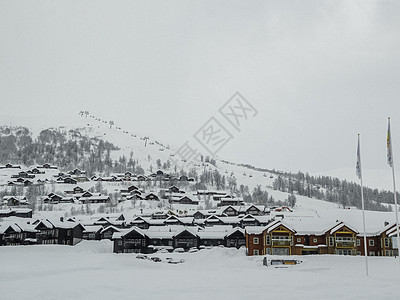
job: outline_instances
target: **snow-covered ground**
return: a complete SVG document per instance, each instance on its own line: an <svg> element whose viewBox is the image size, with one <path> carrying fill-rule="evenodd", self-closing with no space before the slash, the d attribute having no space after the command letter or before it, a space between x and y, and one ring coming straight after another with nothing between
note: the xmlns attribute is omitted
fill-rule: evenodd
<svg viewBox="0 0 400 300"><path fill-rule="evenodd" d="M196 253L179 253L153 254L162 259L161 263L136 259L136 254L111 254L112 242L91 242L85 241L74 247L53 245L4 247L0 248L1 265L0 272L0 287L2 299L161 299L254 299L258 298L277 299L398 299L398 282L400 278L400 269L396 258L382 257L369 257L370 275L366 278L364 258L328 255L293 257L289 258L303 260L300 265L284 268L262 267L262 257L247 257L244 250L219 248L201 250ZM176 260L185 259L184 263L174 265L164 262L168 256Z"/></svg>

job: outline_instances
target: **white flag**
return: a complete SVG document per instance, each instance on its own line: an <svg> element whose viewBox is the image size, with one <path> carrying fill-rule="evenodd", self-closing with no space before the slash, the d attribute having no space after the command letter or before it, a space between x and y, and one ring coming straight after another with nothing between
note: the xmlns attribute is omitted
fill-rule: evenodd
<svg viewBox="0 0 400 300"><path fill-rule="evenodd" d="M390 129L390 117L388 120L388 125L387 142L387 161L390 167L392 167L393 166L392 153L391 134Z"/></svg>
<svg viewBox="0 0 400 300"><path fill-rule="evenodd" d="M359 137L358 135L358 140L357 155L356 172L357 177L360 179L361 179L361 165L360 148L360 142Z"/></svg>

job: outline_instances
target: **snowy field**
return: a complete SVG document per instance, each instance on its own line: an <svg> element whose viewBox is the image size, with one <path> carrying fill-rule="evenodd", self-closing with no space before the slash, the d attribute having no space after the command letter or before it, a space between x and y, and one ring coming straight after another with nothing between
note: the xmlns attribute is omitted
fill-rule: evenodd
<svg viewBox="0 0 400 300"><path fill-rule="evenodd" d="M136 259L136 254L111 254L112 243L108 241L94 242L85 241L75 246L30 246L0 247L1 266L0 271L0 283L1 299L227 299L253 299L260 297L267 299L341 299L399 299L398 283L400 278L400 269L396 258L370 257L370 277L365 276L364 257L327 256L315 256L289 257L303 260L302 264L286 268L262 267L262 257L246 257L243 250L216 248L209 250L205 249L195 253L153 254L163 259L161 263ZM184 263L173 265L164 262L167 257L177 259L185 259Z"/></svg>

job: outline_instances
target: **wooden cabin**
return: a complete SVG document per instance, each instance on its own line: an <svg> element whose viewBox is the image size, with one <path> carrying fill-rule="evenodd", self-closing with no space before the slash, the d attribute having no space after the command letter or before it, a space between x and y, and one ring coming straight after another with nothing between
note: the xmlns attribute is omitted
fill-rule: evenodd
<svg viewBox="0 0 400 300"><path fill-rule="evenodd" d="M136 227L133 227L125 231L117 232L113 234L112 239L114 243L114 253L148 253L149 239L143 232L142 230Z"/></svg>

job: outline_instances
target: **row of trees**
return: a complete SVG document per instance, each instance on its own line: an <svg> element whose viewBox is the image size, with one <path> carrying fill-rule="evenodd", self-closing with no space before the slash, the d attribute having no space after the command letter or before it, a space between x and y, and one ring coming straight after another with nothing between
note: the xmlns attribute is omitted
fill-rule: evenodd
<svg viewBox="0 0 400 300"><path fill-rule="evenodd" d="M28 129L23 127L0 127L0 163L9 163L29 165L49 163L59 166L60 168L67 169L78 167L86 169L90 171L100 171L106 163L110 163L110 151L119 149L111 143L98 138L91 138L81 134L78 129L66 131L55 129L46 129L40 132L36 139L32 139L32 135Z"/></svg>
<svg viewBox="0 0 400 300"><path fill-rule="evenodd" d="M328 176L311 176L307 173L297 172L299 173L284 173L278 176L273 183L273 189L291 193L296 193L304 196L311 197L339 204L343 207L353 206L361 209L361 188L359 184ZM364 192L365 208L369 210L384 211L391 211L392 207L389 205L383 205L383 203L389 204L393 202L393 193L388 191L375 189L364 187Z"/></svg>

